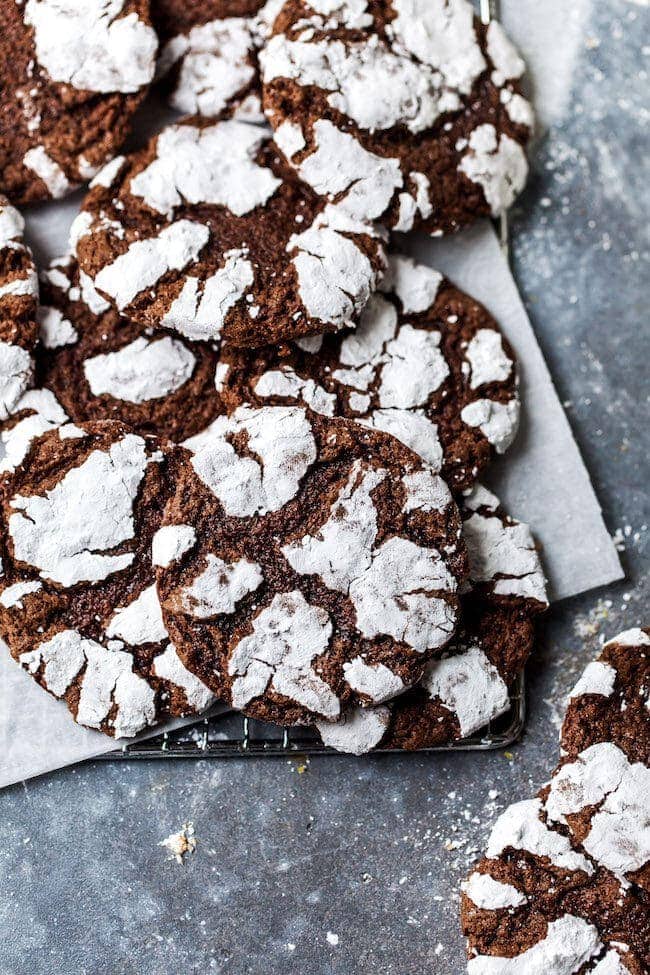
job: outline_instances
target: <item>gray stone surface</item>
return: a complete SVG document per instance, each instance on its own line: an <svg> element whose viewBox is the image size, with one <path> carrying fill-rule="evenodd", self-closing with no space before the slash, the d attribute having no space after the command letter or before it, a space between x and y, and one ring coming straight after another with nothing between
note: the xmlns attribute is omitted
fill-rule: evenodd
<svg viewBox="0 0 650 975"><path fill-rule="evenodd" d="M646 3L592 3L574 77L572 113L539 145L532 184L514 219L514 266L532 318L600 496L610 529L623 531L628 582L554 607L529 676L529 730L511 753L366 759L314 758L301 773L299 760L86 765L10 789L0 794L0 975L183 975L221 972L236 975L458 974L464 970L464 948L457 921L457 885L483 845L490 823L508 801L530 795L544 780L557 755L557 723L565 694L602 639L648 619L648 394L647 371L648 240L647 145L642 128L649 81L642 71L642 47L649 35ZM157 843L188 820L195 824L197 851L180 867Z"/></svg>

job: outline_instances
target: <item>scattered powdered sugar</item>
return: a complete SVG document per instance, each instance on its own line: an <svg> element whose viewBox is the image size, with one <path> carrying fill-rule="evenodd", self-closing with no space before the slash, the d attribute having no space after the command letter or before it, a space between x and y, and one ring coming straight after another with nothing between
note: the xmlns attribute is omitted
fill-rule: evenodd
<svg viewBox="0 0 650 975"><path fill-rule="evenodd" d="M221 614L229 614L234 612L237 604L245 595L256 590L264 580L260 565L243 559L228 563L211 553L206 556L206 567L194 580L190 586L185 587L182 591L180 600L182 608L196 619L206 619Z"/></svg>
<svg viewBox="0 0 650 975"><path fill-rule="evenodd" d="M34 42L37 60L53 81L69 84L78 89L96 92L134 92L151 81L154 73L157 38L153 28L140 20L135 12L121 16L125 0L95 0L91 3L80 3L76 0L27 0L24 13L24 22L34 28Z"/></svg>
<svg viewBox="0 0 650 975"><path fill-rule="evenodd" d="M372 638L381 634L386 634L420 652L441 647L451 638L457 614L454 606L439 596L440 592L454 593L457 584L436 550L422 548L407 539L396 537L385 542L373 552L373 561L369 568L350 585L349 594L356 611L357 627L364 637Z"/></svg>
<svg viewBox="0 0 650 975"><path fill-rule="evenodd" d="M147 457L144 439L128 433L106 451L94 450L80 466L69 470L59 482L42 496L14 496L10 503L17 512L8 519L9 533L13 541L15 558L39 569L40 576L70 587L81 581L98 581L130 565L135 557L132 553L117 555L99 554L134 537L133 507L147 464Z"/></svg>
<svg viewBox="0 0 650 975"><path fill-rule="evenodd" d="M539 817L542 811L542 800L535 798L516 803L508 807L497 820L490 835L487 851L488 858L495 858L509 848L527 851L534 855L548 858L553 865L566 870L580 870L589 875L593 874L594 868L587 858L573 850L570 840L566 836L548 828Z"/></svg>
<svg viewBox="0 0 650 975"><path fill-rule="evenodd" d="M471 180L481 186L487 203L493 216L497 216L509 208L525 185L528 173L528 163L522 146L504 133L498 134L496 128L490 124L481 124L471 133L467 152L463 156L457 168Z"/></svg>
<svg viewBox="0 0 650 975"><path fill-rule="evenodd" d="M465 353L465 358L470 366L471 376L471 388L475 389L486 383L503 382L510 376L513 368L513 362L506 354L503 347L502 338L498 331L484 328L477 331L468 344Z"/></svg>
<svg viewBox="0 0 650 975"><path fill-rule="evenodd" d="M368 664L361 656L357 656L343 665L344 678L347 684L358 693L367 696L374 702L379 704L391 699L405 690L405 685L400 677L383 664Z"/></svg>
<svg viewBox="0 0 650 975"><path fill-rule="evenodd" d="M296 407L267 407L259 409L240 407L229 417L219 417L204 431L184 442L184 446L193 453L192 466L201 480L218 498L228 516L245 517L277 510L298 494L301 480L316 458L316 445L310 423L304 410ZM229 439L240 432L247 435L247 446L251 456L239 454Z"/></svg>
<svg viewBox="0 0 650 975"><path fill-rule="evenodd" d="M467 969L468 975L540 975L570 975L581 970L583 965L603 948L597 928L580 917L566 913L557 920L548 923L545 937L530 948L515 957L505 957L478 955L468 961Z"/></svg>
<svg viewBox="0 0 650 975"><path fill-rule="evenodd" d="M328 614L324 609L310 605L299 590L275 595L270 605L261 611L253 620L253 632L241 640L232 650L228 666L229 675L234 676L231 695L233 707L241 708L269 689L293 700L317 714L330 719L337 718L340 712L339 699L312 668L312 661L327 649L332 633L332 624Z"/></svg>
<svg viewBox="0 0 650 975"><path fill-rule="evenodd" d="M467 880L461 884L461 889L465 894L479 909L494 910L520 906L528 902L526 896L510 884L501 882L494 879L487 873L473 872Z"/></svg>
<svg viewBox="0 0 650 975"><path fill-rule="evenodd" d="M271 170L257 163L254 158L269 135L265 127L253 126L234 119L228 119L204 128L183 124L169 126L158 136L155 160L130 180L129 191L132 195L141 197L146 204L158 213L172 217L177 206L206 204L222 206L239 217L266 203L281 183Z"/></svg>
<svg viewBox="0 0 650 975"><path fill-rule="evenodd" d="M178 655L174 646L170 643L162 654L157 655L153 663L153 671L156 676L175 685L183 690L188 704L188 708L197 713L203 712L215 699L214 695L201 680L185 668Z"/></svg>
<svg viewBox="0 0 650 975"><path fill-rule="evenodd" d="M166 567L179 559L184 554L193 547L196 541L196 532L191 525L169 525L159 528L153 536L151 553L153 566Z"/></svg>
<svg viewBox="0 0 650 975"><path fill-rule="evenodd" d="M421 684L431 698L438 698L457 718L462 738L468 736L508 710L510 703L507 687L497 670L479 647L471 647L466 651L429 663Z"/></svg>
<svg viewBox="0 0 650 975"><path fill-rule="evenodd" d="M349 591L351 583L367 570L372 560L372 550L377 534L377 512L370 493L387 477L387 471L369 468L357 459L353 465L346 483L339 492L328 519L318 530L317 535L306 535L298 542L282 546L281 551L293 569L303 575L318 574L327 587L344 593Z"/></svg>
<svg viewBox="0 0 650 975"><path fill-rule="evenodd" d="M184 344L167 336L154 340L141 336L117 351L99 355L85 360L83 364L84 372L92 393L96 396L107 394L117 399L135 403L141 403L166 396L181 388L191 376L196 362L195 356Z"/></svg>
<svg viewBox="0 0 650 975"><path fill-rule="evenodd" d="M388 727L390 719L390 711L385 705L369 708L355 707L346 712L338 722L316 721L314 724L324 745L335 749L340 752L357 755L366 754L379 744Z"/></svg>
<svg viewBox="0 0 650 975"><path fill-rule="evenodd" d="M471 427L479 427L484 436L495 448L498 454L504 454L514 441L519 425L520 409L519 398L512 399L505 403L483 398L466 405L461 412L461 420Z"/></svg>

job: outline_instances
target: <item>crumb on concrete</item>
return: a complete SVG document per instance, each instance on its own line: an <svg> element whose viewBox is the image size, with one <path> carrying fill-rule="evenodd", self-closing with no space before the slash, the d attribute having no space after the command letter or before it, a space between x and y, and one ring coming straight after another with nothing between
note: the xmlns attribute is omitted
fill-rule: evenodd
<svg viewBox="0 0 650 975"><path fill-rule="evenodd" d="M170 859L175 859L178 864L184 864L184 857L188 854L194 853L197 845L195 834L194 826L192 822L188 822L183 824L180 830L176 833L171 834L158 844L168 850L170 854Z"/></svg>

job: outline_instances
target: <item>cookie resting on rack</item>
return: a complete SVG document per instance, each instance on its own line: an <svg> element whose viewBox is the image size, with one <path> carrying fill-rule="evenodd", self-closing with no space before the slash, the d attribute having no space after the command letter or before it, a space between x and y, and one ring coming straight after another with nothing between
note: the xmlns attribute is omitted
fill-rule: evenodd
<svg viewBox="0 0 650 975"><path fill-rule="evenodd" d="M216 122L195 118L167 127L141 151L116 159L97 175L70 232L81 270L91 278L97 291L126 317L143 325L172 329L193 340L226 340L236 345L254 346L324 331L334 331L355 324L385 268L384 244L376 228L350 217L344 210L316 198L309 189L285 178L266 128L233 119Z"/></svg>
<svg viewBox="0 0 650 975"><path fill-rule="evenodd" d="M2 573L0 577L0 631L16 661L49 693L65 700L77 723L116 737L129 737L167 717L199 713L214 699L210 690L183 666L164 627L151 564L151 540L160 526L162 511L169 491L170 465L155 439L140 437L118 422L101 422L80 427L67 423L32 440L21 463L4 475L1 520ZM27 412L22 422L39 414Z"/></svg>
<svg viewBox="0 0 650 975"><path fill-rule="evenodd" d="M24 218L4 197L0 195L0 421L6 419L32 381L33 369L33 350L38 336L37 309L39 288L37 273L32 255L24 240Z"/></svg>
<svg viewBox="0 0 650 975"><path fill-rule="evenodd" d="M197 433L222 412L221 401L215 385L215 373L218 360L217 349L208 343L192 342L175 333L152 329L129 321L121 316L94 288L89 278L80 271L75 258L69 257L54 262L41 276L40 341L36 355L36 385L52 392L69 417L76 423L103 419L120 420L140 433L153 433L176 442Z"/></svg>
<svg viewBox="0 0 650 975"><path fill-rule="evenodd" d="M458 589L467 571L458 510L441 478L394 438L347 420L326 418L297 407L240 408L184 444L175 496L169 503L153 548L164 620L183 662L221 698L250 716L284 725L337 719L347 704L369 705L391 698L420 678L426 661L452 639L458 616Z"/></svg>
<svg viewBox="0 0 650 975"><path fill-rule="evenodd" d="M460 918L469 943L469 975L507 975L524 972L558 975L645 975L650 968L650 711L648 707L650 680L650 630L637 628L620 634L606 644L600 657L589 665L571 692L561 732L562 759L550 781L535 798L513 804L498 819L490 838L486 855L464 884Z"/></svg>
<svg viewBox="0 0 650 975"><path fill-rule="evenodd" d="M534 621L547 607L544 573L529 527L507 516L496 497L479 484L459 500L469 564L469 577L462 589L459 629L441 658L429 661L419 685L389 703L366 709L351 708L338 723L315 722L323 743L345 753L362 754L378 747L405 750L440 747L476 734L510 709L510 687L522 671L534 645Z"/></svg>
<svg viewBox="0 0 650 975"><path fill-rule="evenodd" d="M156 74L170 105L181 112L215 118L229 113L250 121L263 121L258 55L265 31L264 14L261 0L203 0L189 4L181 0L156 0L151 12L160 41L160 48Z"/></svg>
<svg viewBox="0 0 650 975"><path fill-rule="evenodd" d="M471 486L495 454L505 453L517 433L520 409L515 355L487 310L431 268L393 253L379 292L372 295L355 330L254 350L223 349L219 370L221 394L227 406L301 403L324 415L353 418L394 435L440 472L455 492Z"/></svg>
<svg viewBox="0 0 650 975"><path fill-rule="evenodd" d="M129 132L132 118L154 76L157 38L149 20L149 0L1 0L0 5L0 189L16 204L62 197L87 180L118 151Z"/></svg>
<svg viewBox="0 0 650 975"><path fill-rule="evenodd" d="M287 0L273 24L273 35L260 54L265 112L275 132L275 141L300 178L326 199L336 201L356 219L376 219L396 230L423 229L435 234L457 230L483 216L498 216L511 205L525 185L528 169L525 148L533 128L533 111L519 88L525 64L497 21L483 26L469 0Z"/></svg>

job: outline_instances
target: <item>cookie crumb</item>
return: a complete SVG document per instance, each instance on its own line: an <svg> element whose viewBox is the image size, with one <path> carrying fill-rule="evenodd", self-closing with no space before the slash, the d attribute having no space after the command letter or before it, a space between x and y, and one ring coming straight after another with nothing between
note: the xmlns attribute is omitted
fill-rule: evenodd
<svg viewBox="0 0 650 975"><path fill-rule="evenodd" d="M196 849L197 843L195 836L194 824L191 822L186 822L177 833L172 833L157 845L164 847L169 851L170 855L169 859L175 859L178 864L183 865L185 855L194 853Z"/></svg>

